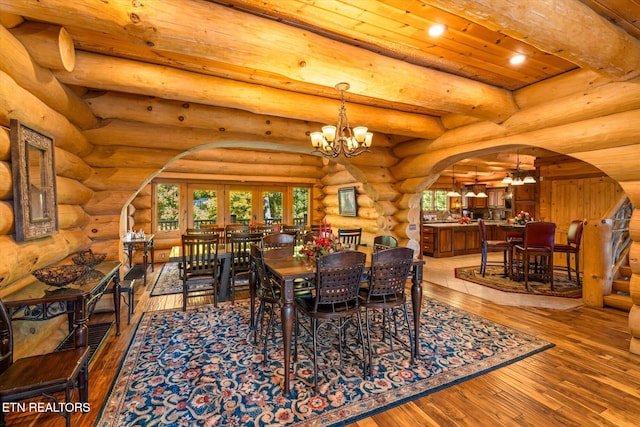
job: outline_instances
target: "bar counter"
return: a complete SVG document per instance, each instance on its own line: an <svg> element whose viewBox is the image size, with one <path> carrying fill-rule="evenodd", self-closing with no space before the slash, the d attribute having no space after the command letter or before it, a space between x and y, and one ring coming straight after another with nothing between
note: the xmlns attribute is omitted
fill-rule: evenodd
<svg viewBox="0 0 640 427"><path fill-rule="evenodd" d="M468 224L461 224L456 221L448 221L444 222L432 221L424 221L423 226L422 249L423 255L436 258L447 257L477 253L481 253L481 246L479 228L477 222L472 222ZM503 240L506 236L506 232L498 226L507 224L507 220L486 220L488 238L492 240Z"/></svg>

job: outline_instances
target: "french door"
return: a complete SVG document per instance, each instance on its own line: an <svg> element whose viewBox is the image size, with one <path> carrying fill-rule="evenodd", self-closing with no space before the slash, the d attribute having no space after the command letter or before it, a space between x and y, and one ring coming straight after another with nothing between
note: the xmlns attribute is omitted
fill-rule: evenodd
<svg viewBox="0 0 640 427"><path fill-rule="evenodd" d="M279 223L285 224L302 223L306 224L307 213L309 212L309 188L266 184L233 184L198 182L164 182L158 181L155 188L155 205L156 231L168 235L180 235L188 228L198 228L208 225L224 226L231 223L249 224L254 223L274 224Z"/></svg>

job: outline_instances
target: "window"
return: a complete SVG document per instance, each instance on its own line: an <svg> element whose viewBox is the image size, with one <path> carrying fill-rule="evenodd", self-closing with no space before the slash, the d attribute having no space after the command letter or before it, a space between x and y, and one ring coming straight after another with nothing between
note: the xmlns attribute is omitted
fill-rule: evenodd
<svg viewBox="0 0 640 427"><path fill-rule="evenodd" d="M252 219L253 206L252 205L252 190L231 190L229 193L229 201L230 223L241 223L246 225L250 223Z"/></svg>
<svg viewBox="0 0 640 427"><path fill-rule="evenodd" d="M293 225L307 225L307 221L309 209L309 188L303 187L293 187L293 200L292 207Z"/></svg>
<svg viewBox="0 0 640 427"><path fill-rule="evenodd" d="M217 224L218 203L217 190L201 189L192 190L192 206L193 228L199 228L203 225L210 224Z"/></svg>
<svg viewBox="0 0 640 427"><path fill-rule="evenodd" d="M179 230L179 185L173 184L158 184L156 192L157 220L157 230L164 231Z"/></svg>
<svg viewBox="0 0 640 427"><path fill-rule="evenodd" d="M434 190L427 190L423 191L422 195L421 204L423 211L443 211L450 210L448 205L449 201L447 195L448 190L442 190L436 189Z"/></svg>
<svg viewBox="0 0 640 427"><path fill-rule="evenodd" d="M263 193L262 197L263 203L263 222L268 225L278 223L282 223L283 203L283 193L275 191L268 191Z"/></svg>
<svg viewBox="0 0 640 427"><path fill-rule="evenodd" d="M154 233L163 232L177 236L188 228L198 228L210 224L224 226L230 223L250 224L251 222L271 224L277 223L286 224L306 224L310 208L310 187L303 187L274 184L221 183L192 181L169 181L159 180L154 182L154 198L153 202L154 222Z"/></svg>

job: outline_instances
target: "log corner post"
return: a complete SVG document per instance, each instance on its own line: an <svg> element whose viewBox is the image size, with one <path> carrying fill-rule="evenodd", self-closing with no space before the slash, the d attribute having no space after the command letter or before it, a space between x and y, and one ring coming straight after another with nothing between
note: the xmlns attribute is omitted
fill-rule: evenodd
<svg viewBox="0 0 640 427"><path fill-rule="evenodd" d="M584 228L583 246L584 258L583 289L583 301L586 306L591 307L602 308L604 305L603 296L611 293L612 279L611 265L612 259L612 244L611 239L613 224L611 219L593 219L585 221Z"/></svg>

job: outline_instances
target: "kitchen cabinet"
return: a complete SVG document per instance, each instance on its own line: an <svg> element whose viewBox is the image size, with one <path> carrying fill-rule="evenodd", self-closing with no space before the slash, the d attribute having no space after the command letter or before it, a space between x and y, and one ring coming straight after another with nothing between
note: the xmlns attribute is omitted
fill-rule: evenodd
<svg viewBox="0 0 640 427"><path fill-rule="evenodd" d="M487 208L487 198L470 197L466 199L468 209L480 209ZM472 191L476 194L482 192L487 193L486 185L482 184L477 184L472 186L467 186L467 191Z"/></svg>
<svg viewBox="0 0 640 427"><path fill-rule="evenodd" d="M433 227L423 227L422 244L422 249L423 255L434 256L435 251L436 231Z"/></svg>
<svg viewBox="0 0 640 427"><path fill-rule="evenodd" d="M488 208L497 208L501 209L505 208L505 188L493 188L487 189L488 201Z"/></svg>
<svg viewBox="0 0 640 427"><path fill-rule="evenodd" d="M478 226L470 227L458 227L453 229L454 251L454 256L477 253L481 252L480 236Z"/></svg>
<svg viewBox="0 0 640 427"><path fill-rule="evenodd" d="M453 231L451 227L441 227L423 226L423 255L431 256L436 258L453 256Z"/></svg>
<svg viewBox="0 0 640 427"><path fill-rule="evenodd" d="M517 186L512 186L513 200L513 216L517 215L520 211L529 212L532 217L536 218L535 205L535 194L536 186L532 184L527 184L523 185Z"/></svg>
<svg viewBox="0 0 640 427"><path fill-rule="evenodd" d="M481 253L480 233L477 224L470 224L466 225L455 223L441 223L443 224L423 225L423 255L439 258L466 254Z"/></svg>

